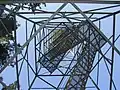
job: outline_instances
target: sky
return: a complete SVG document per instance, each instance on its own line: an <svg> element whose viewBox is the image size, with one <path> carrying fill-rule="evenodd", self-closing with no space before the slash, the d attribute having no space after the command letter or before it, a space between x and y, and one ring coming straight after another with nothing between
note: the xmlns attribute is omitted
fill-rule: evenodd
<svg viewBox="0 0 120 90"><path fill-rule="evenodd" d="M104 60L103 59L100 63L100 72L99 85L101 90L108 90L109 88L109 79L107 70L105 64ZM17 42L21 44L22 45L26 42L25 37L25 26L26 20L23 19L19 17L17 17L17 22L20 23L20 26L17 31ZM120 90L120 76L119 78L120 73L119 66L120 61L120 57L115 51L114 66L114 73L113 78L117 87L117 90ZM101 22L101 29L104 34L108 37L110 37L112 34L112 30L113 26L112 23L113 17L108 17L110 18L103 19ZM4 81L7 85L14 82L16 80L15 75L16 75L15 68L9 67L0 75L4 77ZM27 66L26 62L24 62L22 71L20 77L20 85L22 89L23 90L27 90L27 69L26 65ZM93 4L77 4L80 8L81 10L85 11L91 9L105 6L109 6L110 5ZM29 59L30 64L34 67L34 48L33 39L30 44L28 53L29 55L28 59ZM42 6L43 10L50 11L55 11L63 4L61 3L56 3L52 4L48 3L50 4L46 4L46 7ZM120 33L120 27L119 23L120 19L120 14L116 15L116 33L115 31L116 38ZM35 84L32 86L45 86L48 84L43 83L43 82L36 79ZM59 80L61 79L59 78L53 79L52 77L47 77L49 78L44 78L55 85L58 79ZM63 11L76 11L69 3L64 9ZM33 15L25 15L23 16L30 17L36 17L51 16L49 15L42 15L37 14ZM29 22L27 22L28 28L28 36L30 35L31 29L33 25L33 24ZM91 75L95 81L96 79L96 72L97 68L95 68L95 69L91 74ZM117 48L120 50L120 45L119 47L120 41L120 39L118 39L116 43L115 42ZM105 52L109 46L109 44L106 44L102 49L103 52ZM111 11L111 12L119 10L120 7L118 8L117 8L106 10L103 11ZM87 85L89 86L93 85L90 80L88 80ZM30 71L30 75L31 75L30 79L32 79L34 76L32 72L33 71ZM111 58L111 50L106 56L110 58ZM97 54L95 60L94 64L97 60ZM95 89L86 89L89 90L97 90ZM99 22L95 23L98 27L98 23ZM22 55L17 56L20 58L21 56ZM59 71L55 71L56 74ZM24 48L23 52L24 54L24 50L25 50ZM21 63L20 61L19 66ZM108 65L109 67L111 66L109 65ZM45 71L45 69L42 70ZM96 16L98 16L97 14Z"/></svg>

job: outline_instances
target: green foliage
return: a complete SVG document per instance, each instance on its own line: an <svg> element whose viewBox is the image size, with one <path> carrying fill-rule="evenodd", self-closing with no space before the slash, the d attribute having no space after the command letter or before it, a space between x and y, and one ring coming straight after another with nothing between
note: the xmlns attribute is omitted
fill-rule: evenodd
<svg viewBox="0 0 120 90"><path fill-rule="evenodd" d="M2 90L17 90L17 81L13 82L15 83L10 84L10 85L3 88Z"/></svg>
<svg viewBox="0 0 120 90"><path fill-rule="evenodd" d="M9 40L12 38L8 36L5 37L0 37L0 65L1 67L5 65L8 61L9 59L7 58L10 58L10 53L13 52L14 48L13 50L14 46L10 44Z"/></svg>
<svg viewBox="0 0 120 90"><path fill-rule="evenodd" d="M0 64L1 68L6 62L7 64L7 57L9 56L8 51L5 44L0 44Z"/></svg>
<svg viewBox="0 0 120 90"><path fill-rule="evenodd" d="M4 43L8 43L8 39L5 37L0 37L0 44Z"/></svg>
<svg viewBox="0 0 120 90"><path fill-rule="evenodd" d="M24 5L28 5L29 7L29 11L30 9L34 12L38 6L39 9L41 9L41 4L43 4L45 6L47 5L45 3L25 3L27 4L22 4L22 10Z"/></svg>
<svg viewBox="0 0 120 90"><path fill-rule="evenodd" d="M15 11L15 12L20 10L20 9L24 10L24 8L29 8L27 9L32 10L32 12L35 12L37 8L41 9L41 5L43 4L46 8L46 4L44 3L22 3L18 4L14 3L15 4L9 4L10 7L12 7L12 10ZM14 8L13 10L13 6L17 6Z"/></svg>
<svg viewBox="0 0 120 90"><path fill-rule="evenodd" d="M0 44L8 43L10 41L8 40L13 40L14 39L13 36L9 35L4 36L6 37L0 37Z"/></svg>

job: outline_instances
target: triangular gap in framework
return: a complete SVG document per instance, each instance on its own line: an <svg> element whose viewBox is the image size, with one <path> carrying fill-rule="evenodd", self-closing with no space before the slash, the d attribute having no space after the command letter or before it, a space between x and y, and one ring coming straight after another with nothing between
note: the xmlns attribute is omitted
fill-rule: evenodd
<svg viewBox="0 0 120 90"><path fill-rule="evenodd" d="M68 4L60 11L63 12L77 12L77 11L70 3L66 3Z"/></svg>
<svg viewBox="0 0 120 90"><path fill-rule="evenodd" d="M64 9L61 10L61 11L66 12L66 13L61 13L61 16L64 18L64 21L66 21L70 23L70 25L73 24L72 22L80 22L81 20L78 19L73 19L74 17L79 17L82 18L83 16L80 14L79 13L74 13L74 12L78 12L77 9L75 7L73 7L73 5L70 4L69 2ZM67 12L71 12L71 13L67 13ZM70 17L70 18L69 18ZM69 19L69 20L68 20Z"/></svg>
<svg viewBox="0 0 120 90"><path fill-rule="evenodd" d="M46 89L45 90L49 89L56 90L56 87L58 87L51 82L55 80L51 79L53 80L48 80L52 77L47 76L49 77L48 79L46 75L44 79L44 76L40 76L36 77L36 78L31 88L31 89L35 89L36 88L40 90ZM55 83L58 81L54 82Z"/></svg>
<svg viewBox="0 0 120 90"><path fill-rule="evenodd" d="M92 81L91 82L90 78L88 78L86 86L86 89L84 90L96 90L96 88Z"/></svg>
<svg viewBox="0 0 120 90"><path fill-rule="evenodd" d="M22 60L18 63L20 64L19 69L20 69L20 66L21 68L22 69L18 71L20 72L19 78L20 80L20 87L22 88L26 88L26 90L28 86L32 81L32 80L35 76L34 72L32 70L29 66L26 65L28 65L26 61L24 60ZM29 81L28 79L29 76ZM22 65L22 68L21 66ZM28 82L29 82L29 83L28 84Z"/></svg>

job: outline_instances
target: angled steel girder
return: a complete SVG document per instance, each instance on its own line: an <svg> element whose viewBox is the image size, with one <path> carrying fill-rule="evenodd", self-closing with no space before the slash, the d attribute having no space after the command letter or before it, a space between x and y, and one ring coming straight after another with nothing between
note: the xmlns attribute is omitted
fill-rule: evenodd
<svg viewBox="0 0 120 90"><path fill-rule="evenodd" d="M79 3L94 3L101 4L99 3L106 4L120 4L120 0L2 0L4 1L0 1L0 3L66 3L70 2Z"/></svg>
<svg viewBox="0 0 120 90"><path fill-rule="evenodd" d="M0 73L2 73L2 72L13 60L22 50L26 47L35 36L39 33L41 29L44 29L42 28L50 22L48 21L51 21L53 17L54 19L54 16L64 8L67 4L68 3L64 3L63 5L62 3L62 6L56 10L56 12L52 15L51 16L44 24L40 26L38 30L26 41L23 45L13 56L12 58L11 56L11 60L10 58L9 62L6 63L2 69L1 67Z"/></svg>

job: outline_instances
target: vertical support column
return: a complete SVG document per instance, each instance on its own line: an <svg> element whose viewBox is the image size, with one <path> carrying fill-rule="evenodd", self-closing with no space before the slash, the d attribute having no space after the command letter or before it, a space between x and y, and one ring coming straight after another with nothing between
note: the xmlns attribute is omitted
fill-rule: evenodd
<svg viewBox="0 0 120 90"><path fill-rule="evenodd" d="M36 35L34 38L34 46L35 54L34 52L35 56L35 66L36 74L38 69L37 64L37 58L36 45ZM35 25L34 32L36 32L36 25L34 24Z"/></svg>
<svg viewBox="0 0 120 90"><path fill-rule="evenodd" d="M15 42L14 40L15 46L15 54L17 51L17 41L16 28L16 16L14 14L14 34ZM18 59L16 55L15 59L16 59L15 63L16 61L16 69L17 81L17 86L18 90L20 90L19 75L18 66Z"/></svg>
<svg viewBox="0 0 120 90"><path fill-rule="evenodd" d="M110 86L109 90L112 90L112 86L113 76L113 70L114 66L113 68L114 64L114 48L112 48L112 55L111 59L112 59L111 63L111 67L110 80ZM115 24L116 20L115 22L116 17L115 19L115 13L113 16L113 38L112 41L114 46L115 44Z"/></svg>
<svg viewBox="0 0 120 90"><path fill-rule="evenodd" d="M28 88L30 85L30 78L29 69L29 65L27 63L27 74L28 78L27 76L28 82ZM26 42L28 38L28 31L27 20L26 21ZM28 50L28 45L27 47L26 51L27 50L26 55L27 61L29 56L28 52L29 48Z"/></svg>
<svg viewBox="0 0 120 90"><path fill-rule="evenodd" d="M100 53L98 53L98 59L97 72L97 86L99 83L99 71L100 67L99 63L100 57ZM101 21L99 19L99 31L101 28ZM99 41L98 41L99 43L101 42ZM100 35L99 38L100 40ZM99 47L100 47L100 46L99 45Z"/></svg>

